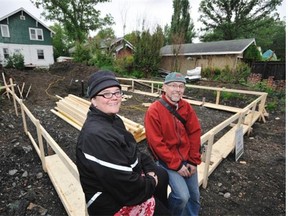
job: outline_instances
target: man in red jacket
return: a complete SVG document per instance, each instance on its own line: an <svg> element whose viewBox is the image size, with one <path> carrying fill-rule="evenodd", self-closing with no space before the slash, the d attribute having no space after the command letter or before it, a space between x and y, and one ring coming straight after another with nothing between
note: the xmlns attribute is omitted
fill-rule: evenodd
<svg viewBox="0 0 288 216"><path fill-rule="evenodd" d="M172 72L166 76L163 87L164 92L161 99L151 104L145 115L145 127L147 140L150 148L157 162L168 171L169 179L169 184L171 188L171 192L169 196L169 207L173 215L198 215L200 207L200 197L197 171L197 167L201 162L201 155L200 151L201 143L201 128L196 114L191 105L186 101L182 99L184 93L186 81L182 73Z"/></svg>

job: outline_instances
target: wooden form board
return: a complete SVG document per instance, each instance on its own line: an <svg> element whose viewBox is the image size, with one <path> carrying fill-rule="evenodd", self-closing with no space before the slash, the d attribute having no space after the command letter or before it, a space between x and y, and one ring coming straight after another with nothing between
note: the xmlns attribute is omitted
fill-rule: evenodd
<svg viewBox="0 0 288 216"><path fill-rule="evenodd" d="M63 204L68 215L73 216L85 215L86 210L86 206L84 194L80 183L71 173L63 163L57 154L55 154L50 156L46 156L46 164L47 172Z"/></svg>

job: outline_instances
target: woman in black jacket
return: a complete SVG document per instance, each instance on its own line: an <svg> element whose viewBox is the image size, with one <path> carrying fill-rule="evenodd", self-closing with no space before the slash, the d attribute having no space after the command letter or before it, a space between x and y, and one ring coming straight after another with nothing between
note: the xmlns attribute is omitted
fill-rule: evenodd
<svg viewBox="0 0 288 216"><path fill-rule="evenodd" d="M120 109L122 94L121 87L113 72L107 71L99 71L91 75L88 81L88 94L91 101L91 105L78 139L76 153L76 164L79 172L81 184L84 192L89 215L169 215L168 211L165 205L167 204L167 191L168 177L166 171L156 166L149 156L143 153L138 150L136 141L131 133L127 131L123 122L117 115Z"/></svg>

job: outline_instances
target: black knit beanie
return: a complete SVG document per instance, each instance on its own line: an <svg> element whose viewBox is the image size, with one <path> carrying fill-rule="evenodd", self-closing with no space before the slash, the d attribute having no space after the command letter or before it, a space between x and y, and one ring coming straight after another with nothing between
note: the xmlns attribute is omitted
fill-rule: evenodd
<svg viewBox="0 0 288 216"><path fill-rule="evenodd" d="M116 78L114 73L111 71L103 70L99 70L91 75L88 80L88 88L87 93L90 99L92 98L102 90L107 88L110 87L117 86L121 89L120 83L119 82Z"/></svg>

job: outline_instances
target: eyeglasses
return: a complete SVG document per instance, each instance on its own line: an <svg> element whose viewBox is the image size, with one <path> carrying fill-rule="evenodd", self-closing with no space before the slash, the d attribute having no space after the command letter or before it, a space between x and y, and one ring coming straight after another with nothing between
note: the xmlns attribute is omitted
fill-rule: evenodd
<svg viewBox="0 0 288 216"><path fill-rule="evenodd" d="M120 98L123 94L123 92L121 91L117 91L113 93L111 92L104 92L106 93L95 95L97 96L101 96L107 99L111 99L113 96L114 95L117 97L115 98Z"/></svg>
<svg viewBox="0 0 288 216"><path fill-rule="evenodd" d="M175 90L177 90L179 88L181 90L185 89L185 85L183 84L178 85L174 84L166 84L167 86Z"/></svg>

